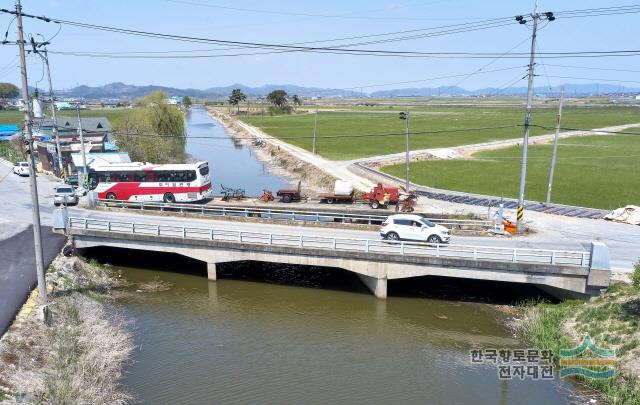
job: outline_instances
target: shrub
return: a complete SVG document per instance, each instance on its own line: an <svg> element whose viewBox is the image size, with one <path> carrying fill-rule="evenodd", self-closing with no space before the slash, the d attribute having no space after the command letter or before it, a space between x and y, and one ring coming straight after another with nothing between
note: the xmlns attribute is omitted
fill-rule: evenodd
<svg viewBox="0 0 640 405"><path fill-rule="evenodd" d="M634 270L631 276L631 279L633 286L640 289L640 260L634 264Z"/></svg>

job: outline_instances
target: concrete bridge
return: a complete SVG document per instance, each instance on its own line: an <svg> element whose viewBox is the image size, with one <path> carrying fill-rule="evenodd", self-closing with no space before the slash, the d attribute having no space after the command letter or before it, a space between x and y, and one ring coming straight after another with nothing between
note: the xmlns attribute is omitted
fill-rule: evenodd
<svg viewBox="0 0 640 405"><path fill-rule="evenodd" d="M67 229L77 249L103 246L175 253L207 262L209 280L216 280L216 264L239 261L256 261L341 268L356 273L377 298L387 298L387 280L426 276L435 276L532 284L556 296L586 297L597 294L610 283L609 252L604 244L593 242L590 252L460 245L442 245L407 242L394 242L370 239L344 238L298 234L257 232L215 228L179 226L156 223L129 222L73 217L68 220Z"/></svg>

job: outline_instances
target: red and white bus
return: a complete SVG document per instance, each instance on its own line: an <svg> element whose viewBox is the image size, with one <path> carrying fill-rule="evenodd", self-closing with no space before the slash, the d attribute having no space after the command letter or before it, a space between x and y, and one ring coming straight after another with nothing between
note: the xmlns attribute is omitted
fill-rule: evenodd
<svg viewBox="0 0 640 405"><path fill-rule="evenodd" d="M148 163L134 162L136 163L121 163L97 166L90 169L89 176L90 187L98 193L98 198L105 199L135 201L152 201L169 203L198 201L212 196L212 190L208 162L199 162L191 164L174 164L156 165Z"/></svg>

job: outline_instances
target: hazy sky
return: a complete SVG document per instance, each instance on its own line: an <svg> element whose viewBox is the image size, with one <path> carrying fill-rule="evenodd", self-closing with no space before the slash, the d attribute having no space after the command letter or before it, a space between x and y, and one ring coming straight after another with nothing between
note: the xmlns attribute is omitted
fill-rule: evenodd
<svg viewBox="0 0 640 405"><path fill-rule="evenodd" d="M428 0L422 1L400 0L305 1L211 0L23 0L23 12L88 23L189 36L262 43L287 43L313 41L468 23L487 18L507 17L531 12L534 0ZM117 81L138 85L153 84L180 87L204 88L240 83L252 86L267 84L293 84L318 87L353 88L385 83L427 79L440 76L471 73L491 61L474 59L430 59L296 53L193 59L109 59L54 55L50 56L54 88L67 88L82 84L95 86ZM539 31L539 49L543 51L588 51L640 49L640 14L632 14L556 20ZM64 25L49 47L50 51L67 52L141 52L205 50L197 54L221 54L220 45L196 44L96 31ZM520 44L513 52L528 52L530 29L514 22L508 26L480 31L366 46L367 49L456 52L505 52ZM558 65L615 69L640 70L640 56L591 59L565 59L545 60L546 66L538 65L536 85L594 82L594 80L563 79L556 76L630 81L619 85L640 88L640 77L637 73L550 66ZM404 87L431 87L456 84L469 89L485 87L502 87L525 74L526 59L504 59L493 62L486 70L513 68L499 72L474 75L460 82L459 78L440 79L402 85L365 87L365 91ZM628 1L606 0L540 0L540 11L557 11L635 4ZM0 46L0 80L18 83L17 46ZM59 26L26 18L24 22L26 33L51 38ZM31 86L41 79L43 72L40 60L29 56L28 65ZM0 13L0 31L4 33L13 16ZM0 0L0 8L14 8L14 0ZM9 31L9 40L16 40L15 21ZM360 40L344 40L321 45L356 42Z"/></svg>

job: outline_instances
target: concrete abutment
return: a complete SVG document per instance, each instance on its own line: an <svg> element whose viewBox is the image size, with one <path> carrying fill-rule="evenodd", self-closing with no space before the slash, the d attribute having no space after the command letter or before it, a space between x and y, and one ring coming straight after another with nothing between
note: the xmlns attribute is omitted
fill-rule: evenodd
<svg viewBox="0 0 640 405"><path fill-rule="evenodd" d="M376 297L380 299L387 299L387 278L381 278L368 276L356 273L359 278Z"/></svg>

